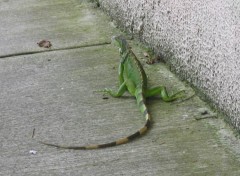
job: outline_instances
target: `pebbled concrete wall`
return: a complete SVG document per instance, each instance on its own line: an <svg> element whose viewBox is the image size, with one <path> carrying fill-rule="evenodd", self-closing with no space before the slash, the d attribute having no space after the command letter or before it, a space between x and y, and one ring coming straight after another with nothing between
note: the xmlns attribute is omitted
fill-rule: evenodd
<svg viewBox="0 0 240 176"><path fill-rule="evenodd" d="M100 0L101 7L121 26L154 48L159 53L163 54L165 59L174 69L180 77L190 82L205 94L212 103L217 107L224 112L235 127L240 131L240 37L240 0L172 0L117 0Z"/></svg>

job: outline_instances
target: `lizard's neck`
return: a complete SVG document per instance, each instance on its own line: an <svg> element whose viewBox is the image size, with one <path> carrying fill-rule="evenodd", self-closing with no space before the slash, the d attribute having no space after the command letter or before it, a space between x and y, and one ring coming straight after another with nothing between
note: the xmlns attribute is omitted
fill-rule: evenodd
<svg viewBox="0 0 240 176"><path fill-rule="evenodd" d="M128 56L130 52L130 51L128 48L127 50L119 54L121 54L121 63L124 63L128 57Z"/></svg>

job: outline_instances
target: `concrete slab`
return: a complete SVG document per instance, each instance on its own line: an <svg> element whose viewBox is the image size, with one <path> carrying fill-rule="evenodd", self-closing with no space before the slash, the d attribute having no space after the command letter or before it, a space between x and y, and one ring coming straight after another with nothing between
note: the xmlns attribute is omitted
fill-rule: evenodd
<svg viewBox="0 0 240 176"><path fill-rule="evenodd" d="M0 2L0 19L1 23L0 28L0 57L5 57L9 55L19 54L23 53L23 54L42 51L45 50L38 47L37 42L43 39L49 40L53 43L52 49L67 48L75 47L84 45L110 42L110 38L116 31L110 24L109 18L104 15L99 9L91 10L92 8L85 4L83 1L75 0L66 1L62 0L54 0L50 2L47 1L25 0L23 1L18 1L14 2L10 1L4 1Z"/></svg>
<svg viewBox="0 0 240 176"><path fill-rule="evenodd" d="M144 121L135 103L135 99L127 95L120 99L115 98L103 99L103 95L93 91L107 87L114 88L117 84L118 50L111 45L104 45L84 47L78 44L79 39L74 39L77 35L70 37L70 32L64 33L65 43L54 34L54 26L46 18L49 31L49 35L59 49L41 53L33 53L39 49L30 42L37 40L33 30L41 31L40 25L19 35L13 32L14 24L8 36L13 41L20 41L24 35L26 43L18 43L3 47L3 43L0 44L6 55L28 51L35 51L31 54L0 58L0 115L1 119L0 128L1 149L0 154L0 175L100 175L213 175L240 175L239 164L239 141L225 123L219 118L209 118L198 120L205 116L200 114L206 111L212 114L206 104L196 97L183 102L164 103L157 98L149 100L148 105L154 121L152 128L145 136L128 144L101 150L82 151L62 150L38 144L36 140L45 140L56 143L76 145L111 141L119 137L125 136L135 131L143 125ZM183 89L189 90L189 95L193 94L193 90L182 83L162 64L149 65L144 64L151 85L167 85L168 89L176 91ZM95 16L94 18L86 20L95 29L100 29L94 34L88 31L82 34L86 37L84 42L95 45L96 41L103 42L108 41L116 29L112 30L106 17ZM42 13L45 8L68 9L74 9L78 3L74 1L53 1L48 5L48 1L29 1L25 0L16 5L9 5L9 14L21 6L32 8L39 5L45 5L37 11L26 14L29 18ZM136 44L132 43L133 49L142 62L145 63L143 52ZM85 3L78 2L80 7L88 8L88 14L102 14L96 9L92 9ZM60 12L56 14L58 23L66 24L70 23ZM72 23L69 30L73 32L81 30ZM35 155L29 153L30 149L36 151ZM24 8L18 12L24 15ZM105 26L105 30L101 29L100 25ZM84 16L76 16L76 18L84 18ZM34 27L32 20L29 25ZM68 10L70 17L72 12ZM9 0L4 3L11 3Z"/></svg>

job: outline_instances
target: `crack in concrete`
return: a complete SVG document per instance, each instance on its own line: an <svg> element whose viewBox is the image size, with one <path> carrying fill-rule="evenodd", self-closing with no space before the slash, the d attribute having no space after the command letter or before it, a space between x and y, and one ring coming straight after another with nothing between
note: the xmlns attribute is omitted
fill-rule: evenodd
<svg viewBox="0 0 240 176"><path fill-rule="evenodd" d="M0 54L0 59L2 59L12 57L26 55L28 55L42 53L55 51L59 51L68 50L81 48L90 47L105 45L108 45L112 43L110 42L105 41L107 42L103 42L92 44L86 44L75 46L66 47L60 48L51 49L51 48L47 50L30 51L15 53L3 55L1 56Z"/></svg>

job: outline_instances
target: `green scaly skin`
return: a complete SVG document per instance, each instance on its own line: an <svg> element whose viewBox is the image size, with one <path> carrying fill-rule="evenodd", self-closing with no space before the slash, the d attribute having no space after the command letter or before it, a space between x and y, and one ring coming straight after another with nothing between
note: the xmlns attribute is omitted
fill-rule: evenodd
<svg viewBox="0 0 240 176"><path fill-rule="evenodd" d="M104 92L109 94L114 97L121 97L127 90L133 97L135 95L138 106L146 121L143 127L136 132L126 137L117 140L112 142L101 144L94 145L74 146L67 146L47 143L45 142L40 142L43 144L59 148L79 150L93 149L97 149L109 147L124 144L140 136L146 132L149 128L151 123L151 118L145 103L146 98L158 95L165 101L168 102L173 101L181 97L184 91L177 92L176 94L169 96L164 86L160 86L149 89L147 85L147 78L144 70L141 64L135 55L130 48L126 40L121 36L112 36L112 42L119 48L120 56L121 60L119 66L119 77L120 85L117 92L107 88L99 92Z"/></svg>

